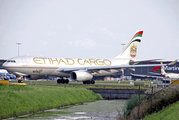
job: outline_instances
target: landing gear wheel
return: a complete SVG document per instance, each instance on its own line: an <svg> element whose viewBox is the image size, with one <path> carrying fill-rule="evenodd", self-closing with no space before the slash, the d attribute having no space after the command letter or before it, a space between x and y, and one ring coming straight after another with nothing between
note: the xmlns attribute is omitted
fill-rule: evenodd
<svg viewBox="0 0 179 120"><path fill-rule="evenodd" d="M90 84L92 82L89 80L87 81L83 81L83 84Z"/></svg>
<svg viewBox="0 0 179 120"><path fill-rule="evenodd" d="M18 80L18 83L22 83L23 81L22 80Z"/></svg>
<svg viewBox="0 0 179 120"><path fill-rule="evenodd" d="M64 83L68 84L69 82L69 80L67 79L58 79L57 82L59 84L66 84Z"/></svg>
<svg viewBox="0 0 179 120"><path fill-rule="evenodd" d="M66 78L65 83L68 84L69 82L68 78L67 80Z"/></svg>
<svg viewBox="0 0 179 120"><path fill-rule="evenodd" d="M88 84L92 83L89 81L91 80L87 81L87 85Z"/></svg>
<svg viewBox="0 0 179 120"><path fill-rule="evenodd" d="M91 80L91 84L95 84L95 81L93 80Z"/></svg>
<svg viewBox="0 0 179 120"><path fill-rule="evenodd" d="M64 78L63 80L62 78L61 83L64 84L65 82Z"/></svg>
<svg viewBox="0 0 179 120"><path fill-rule="evenodd" d="M57 83L60 84L61 82L60 78L59 80L58 78Z"/></svg>

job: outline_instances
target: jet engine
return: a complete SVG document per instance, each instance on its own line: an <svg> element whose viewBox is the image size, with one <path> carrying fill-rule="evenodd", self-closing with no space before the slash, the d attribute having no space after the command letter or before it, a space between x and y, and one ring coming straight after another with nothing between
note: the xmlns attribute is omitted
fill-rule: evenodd
<svg viewBox="0 0 179 120"><path fill-rule="evenodd" d="M89 73L84 71L74 71L70 73L70 79L73 81L84 81L91 80L93 77L94 76Z"/></svg>

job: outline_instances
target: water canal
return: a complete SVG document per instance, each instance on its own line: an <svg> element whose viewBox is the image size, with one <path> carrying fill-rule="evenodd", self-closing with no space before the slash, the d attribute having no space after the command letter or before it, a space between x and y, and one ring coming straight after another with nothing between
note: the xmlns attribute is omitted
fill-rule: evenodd
<svg viewBox="0 0 179 120"><path fill-rule="evenodd" d="M56 109L58 108L48 110L28 116L22 116L18 118L15 119L18 120L40 120L44 119L53 120L115 120L117 119L118 111L121 111L123 107L125 104L126 100L98 100L100 101L86 103L79 105L72 106L64 108L62 108Z"/></svg>

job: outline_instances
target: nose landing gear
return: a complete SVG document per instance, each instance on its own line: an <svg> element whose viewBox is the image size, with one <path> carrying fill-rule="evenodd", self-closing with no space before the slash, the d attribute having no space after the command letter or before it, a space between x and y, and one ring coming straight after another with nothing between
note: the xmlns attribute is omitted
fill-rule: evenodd
<svg viewBox="0 0 179 120"><path fill-rule="evenodd" d="M20 79L19 81L18 79L18 83L22 83L24 81Z"/></svg>
<svg viewBox="0 0 179 120"><path fill-rule="evenodd" d="M18 79L18 83L22 83L23 81L23 76L18 76L17 81Z"/></svg>

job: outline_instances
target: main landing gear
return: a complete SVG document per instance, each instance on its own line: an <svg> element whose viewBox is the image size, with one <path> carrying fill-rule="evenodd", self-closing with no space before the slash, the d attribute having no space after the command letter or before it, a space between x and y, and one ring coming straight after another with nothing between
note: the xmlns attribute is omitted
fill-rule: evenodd
<svg viewBox="0 0 179 120"><path fill-rule="evenodd" d="M22 83L24 81L20 79L19 81L18 79L18 83Z"/></svg>
<svg viewBox="0 0 179 120"><path fill-rule="evenodd" d="M23 76L18 75L20 76L17 77L18 83L23 83Z"/></svg>
<svg viewBox="0 0 179 120"><path fill-rule="evenodd" d="M70 80L66 79L61 78L63 79L58 79L57 82L59 84L68 84L70 82L68 81Z"/></svg>
<svg viewBox="0 0 179 120"><path fill-rule="evenodd" d="M83 81L83 84L95 84L95 81L93 80L89 80L87 81Z"/></svg>

